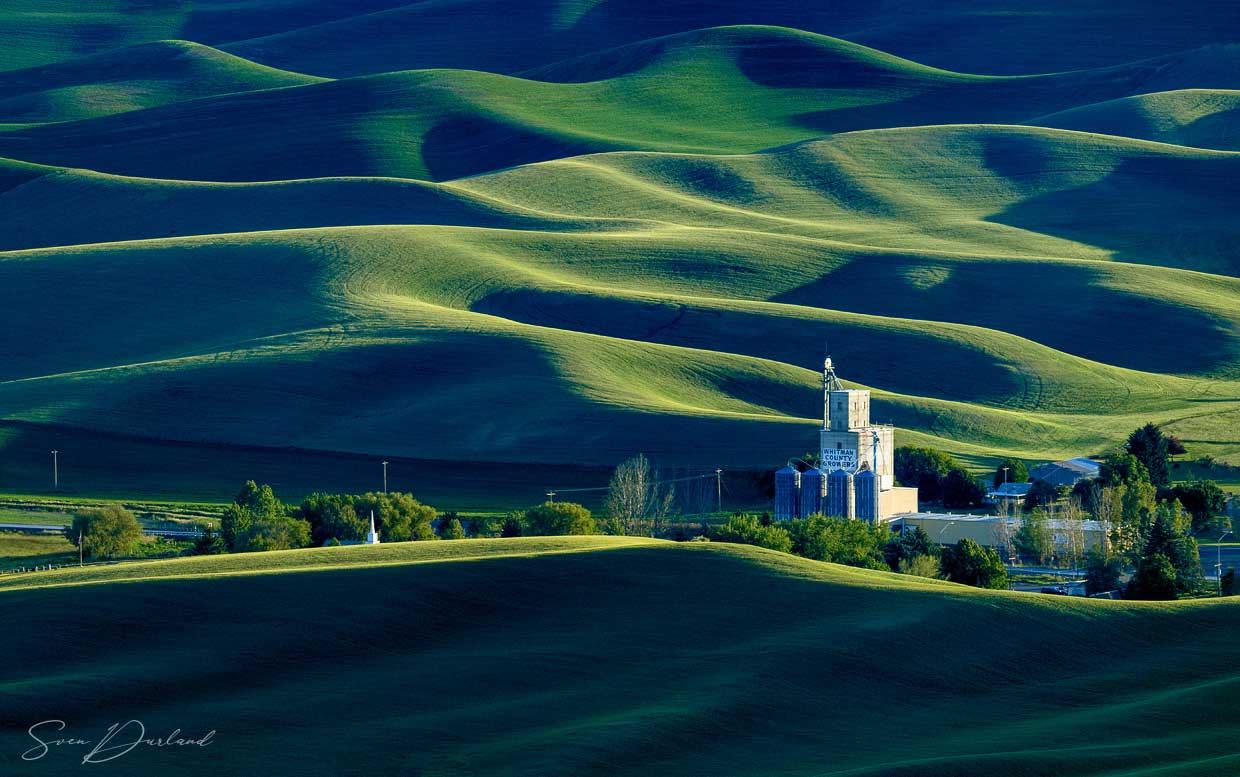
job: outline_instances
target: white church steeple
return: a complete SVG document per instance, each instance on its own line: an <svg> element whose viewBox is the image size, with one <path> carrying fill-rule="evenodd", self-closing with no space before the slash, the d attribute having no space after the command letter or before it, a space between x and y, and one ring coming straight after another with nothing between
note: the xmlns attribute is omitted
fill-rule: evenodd
<svg viewBox="0 0 1240 777"><path fill-rule="evenodd" d="M370 513L370 523L369 532L365 541L365 544L380 544L380 540L375 527L373 509Z"/></svg>

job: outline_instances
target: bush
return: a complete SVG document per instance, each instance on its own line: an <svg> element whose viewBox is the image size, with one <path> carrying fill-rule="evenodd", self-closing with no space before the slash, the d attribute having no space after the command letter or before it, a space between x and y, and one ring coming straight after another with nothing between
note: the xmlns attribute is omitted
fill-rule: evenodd
<svg viewBox="0 0 1240 777"><path fill-rule="evenodd" d="M758 518L751 515L735 514L725 523L711 530L711 539L718 541L753 545L787 553L792 550L792 541L787 530L777 526L763 526Z"/></svg>
<svg viewBox="0 0 1240 777"><path fill-rule="evenodd" d="M1176 571L1170 559L1165 555L1157 553L1142 559L1126 591L1126 598L1137 600L1173 600L1177 598L1177 588Z"/></svg>
<svg viewBox="0 0 1240 777"><path fill-rule="evenodd" d="M942 571L948 580L980 588L1003 589L1008 585L1006 569L999 555L993 550L980 545L972 539L963 538L954 546L948 546L943 549L941 560Z"/></svg>
<svg viewBox="0 0 1240 777"><path fill-rule="evenodd" d="M195 542L191 552L192 555L217 555L227 553L228 549L223 537L211 527L207 526Z"/></svg>
<svg viewBox="0 0 1240 777"><path fill-rule="evenodd" d="M921 526L916 526L913 531L905 531L901 534L890 538L884 550L884 557L887 564L892 571L900 571L901 564L919 556L926 555L937 557L939 553L938 547L932 543L928 535Z"/></svg>
<svg viewBox="0 0 1240 777"><path fill-rule="evenodd" d="M1116 556L1106 556L1095 550L1091 550L1087 556L1086 569L1086 590L1089 595L1116 590L1121 587L1123 568L1123 560Z"/></svg>
<svg viewBox="0 0 1240 777"><path fill-rule="evenodd" d="M598 527L589 510L579 504L568 502L546 502L541 505L527 510L524 517L524 523L527 534L537 536L589 535L598 533Z"/></svg>
<svg viewBox="0 0 1240 777"><path fill-rule="evenodd" d="M446 540L464 539L465 535L462 525L458 517L454 514L449 514L440 521L438 528L439 538Z"/></svg>
<svg viewBox="0 0 1240 777"><path fill-rule="evenodd" d="M908 559L901 559L898 566L898 571L903 574L933 579L939 579L941 575L941 568L939 559L931 555L918 555Z"/></svg>
<svg viewBox="0 0 1240 777"><path fill-rule="evenodd" d="M142 535L142 530L134 515L120 505L113 504L97 509L84 509L77 512L70 526L65 529L65 536L76 545L81 537L83 555L100 558L113 558L132 554Z"/></svg>
<svg viewBox="0 0 1240 777"><path fill-rule="evenodd" d="M791 540L791 552L807 558L858 567L874 569L889 569L883 555L891 536L890 530L883 525L875 526L861 520L816 515L803 519L796 519L788 522L787 533Z"/></svg>

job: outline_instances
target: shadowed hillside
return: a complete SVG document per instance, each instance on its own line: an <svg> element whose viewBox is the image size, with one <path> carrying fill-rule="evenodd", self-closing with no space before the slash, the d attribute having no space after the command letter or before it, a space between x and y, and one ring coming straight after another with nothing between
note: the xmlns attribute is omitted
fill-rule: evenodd
<svg viewBox="0 0 1240 777"><path fill-rule="evenodd" d="M1234 769L1239 740L1226 715L1238 681L1232 670L1201 662L1200 656L1226 654L1240 611L1229 605L1113 603L984 591L807 561L767 551L723 544L690 546L620 538L521 538L324 549L122 565L98 572L56 571L8 580L0 591L5 610L20 613L25 626L0 635L6 662L0 669L0 717L11 723L0 737L0 764L10 771L31 768L16 758L31 743L22 732L30 722L59 716L77 731L104 730L119 708L156 732L180 728L193 737L217 728L215 750L136 750L125 759L126 774L197 774L206 758L217 773L347 773L360 761L381 772L574 775L612 772L681 775L823 774L842 769L857 775L975 774L980 770L1035 776L1190 775ZM58 749L35 766L51 770L74 754ZM39 648L52 628L58 633L56 652ZM289 746L290 740L317 742L311 751ZM895 724L900 737L874 736ZM412 729L417 740L391 748ZM236 606L257 598L263 607Z"/></svg>
<svg viewBox="0 0 1240 777"><path fill-rule="evenodd" d="M315 83L321 79L268 68L201 45L184 41L162 41L28 69L0 73L0 118L9 123L32 123L81 119L221 94Z"/></svg>

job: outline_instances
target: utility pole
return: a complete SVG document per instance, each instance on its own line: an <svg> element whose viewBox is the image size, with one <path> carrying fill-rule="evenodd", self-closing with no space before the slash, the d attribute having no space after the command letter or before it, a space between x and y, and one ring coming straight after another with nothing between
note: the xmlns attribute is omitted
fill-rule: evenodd
<svg viewBox="0 0 1240 777"><path fill-rule="evenodd" d="M550 503L554 503L554 498L557 492L553 491L546 491L546 495L548 498Z"/></svg>
<svg viewBox="0 0 1240 777"><path fill-rule="evenodd" d="M1216 578L1218 586L1218 594L1220 598L1222 597L1221 582L1221 570L1222 566L1221 561L1221 552L1222 542L1224 538L1232 534L1230 530L1221 535L1216 546L1217 555L1216 572Z"/></svg>
<svg viewBox="0 0 1240 777"><path fill-rule="evenodd" d="M382 461L383 473L383 491L385 495L388 493L388 479L387 474L388 466L389 462L386 460Z"/></svg>
<svg viewBox="0 0 1240 777"><path fill-rule="evenodd" d="M1008 473L1009 467L1005 466L1002 469L1004 476L1003 483L1005 487L1008 482Z"/></svg>
<svg viewBox="0 0 1240 777"><path fill-rule="evenodd" d="M79 550L79 566L82 567L83 565L83 541L82 532L83 531L79 530L79 536L78 540Z"/></svg>
<svg viewBox="0 0 1240 777"><path fill-rule="evenodd" d="M715 469L717 492L717 512L722 513L721 480L721 469Z"/></svg>
<svg viewBox="0 0 1240 777"><path fill-rule="evenodd" d="M58 490L58 450L51 450L53 457L54 490Z"/></svg>

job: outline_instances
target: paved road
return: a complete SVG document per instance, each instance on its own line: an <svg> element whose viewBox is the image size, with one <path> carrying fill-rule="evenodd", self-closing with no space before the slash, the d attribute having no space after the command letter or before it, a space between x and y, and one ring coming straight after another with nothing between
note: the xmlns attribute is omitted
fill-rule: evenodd
<svg viewBox="0 0 1240 777"><path fill-rule="evenodd" d="M66 525L41 524L0 523L0 530L64 532ZM143 527L143 533L154 535L177 538L195 538L199 536L199 532L187 530L156 529Z"/></svg>
<svg viewBox="0 0 1240 777"><path fill-rule="evenodd" d="M1230 567L1240 572L1240 546L1222 546L1221 551L1222 571L1224 575ZM1217 547L1205 547L1199 548L1205 573L1212 578L1215 574L1215 567L1221 550Z"/></svg>

